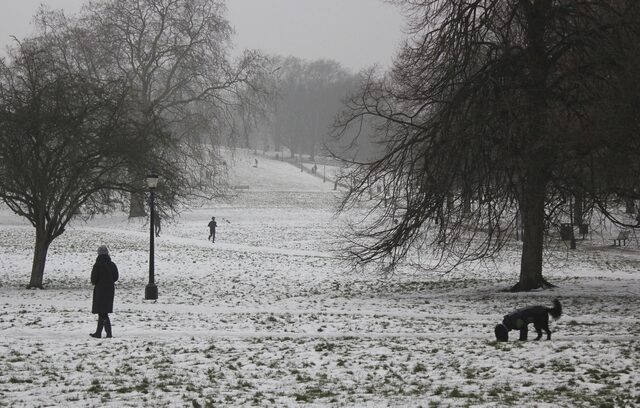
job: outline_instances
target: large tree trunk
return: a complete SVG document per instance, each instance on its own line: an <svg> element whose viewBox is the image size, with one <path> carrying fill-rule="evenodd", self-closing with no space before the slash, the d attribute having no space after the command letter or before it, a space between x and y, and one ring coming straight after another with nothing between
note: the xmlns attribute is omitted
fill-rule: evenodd
<svg viewBox="0 0 640 408"><path fill-rule="evenodd" d="M146 208L145 196L144 192L133 192L130 194L129 211L129 218L140 217L144 217L147 215ZM130 168L129 173L130 177L132 177L136 184L141 183L145 180L146 174L142 174L134 168Z"/></svg>
<svg viewBox="0 0 640 408"><path fill-rule="evenodd" d="M577 190L574 196L574 202L575 202L573 214L573 224L579 226L584 223L584 195L581 190Z"/></svg>
<svg viewBox="0 0 640 408"><path fill-rule="evenodd" d="M138 217L143 217L147 215L145 204L145 199L143 193L131 193L130 198L129 214L129 218Z"/></svg>
<svg viewBox="0 0 640 408"><path fill-rule="evenodd" d="M548 93L546 81L548 73L547 68L545 36L546 32L547 16L552 4L550 0L531 2L521 2L526 16L526 27L528 64L527 87L528 139L527 144L531 150L525 156L525 178L520 203L523 225L523 247L519 282L510 289L514 291L525 291L552 286L542 277L542 269L544 238L545 206L546 189L553 161L553 149L549 145L547 102Z"/></svg>
<svg viewBox="0 0 640 408"><path fill-rule="evenodd" d="M43 281L44 271L48 249L50 245L51 241L44 227L36 227L36 237L32 269L30 282L27 287L28 289L35 288L43 289Z"/></svg>
<svg viewBox="0 0 640 408"><path fill-rule="evenodd" d="M524 186L524 193L521 201L520 210L522 215L523 229L523 247L521 260L520 279L518 283L510 289L512 291L527 291L540 288L553 286L543 278L542 273L544 234L544 213L545 205L546 181L543 169L538 169L535 167L530 171Z"/></svg>
<svg viewBox="0 0 640 408"><path fill-rule="evenodd" d="M625 212L628 214L634 214L636 210L635 207L635 203L633 199L625 199Z"/></svg>

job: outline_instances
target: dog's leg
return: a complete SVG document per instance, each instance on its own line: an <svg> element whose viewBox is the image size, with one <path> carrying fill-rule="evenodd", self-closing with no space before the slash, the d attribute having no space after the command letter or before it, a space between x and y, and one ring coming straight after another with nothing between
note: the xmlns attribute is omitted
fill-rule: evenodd
<svg viewBox="0 0 640 408"><path fill-rule="evenodd" d="M544 330L547 336L547 340L551 340L551 333L549 327L549 315L545 314L539 324L540 328ZM542 335L541 330L539 332L539 338Z"/></svg>
<svg viewBox="0 0 640 408"><path fill-rule="evenodd" d="M542 325L538 322L534 322L534 327L537 333L537 337L534 339L537 341L541 339L542 335L542 333L543 325Z"/></svg>
<svg viewBox="0 0 640 408"><path fill-rule="evenodd" d="M502 342L507 342L508 340L508 329L502 324L498 324L495 328L495 332L496 340Z"/></svg>
<svg viewBox="0 0 640 408"><path fill-rule="evenodd" d="M527 340L528 328L526 325L521 329L520 330L520 339L521 341L525 341Z"/></svg>

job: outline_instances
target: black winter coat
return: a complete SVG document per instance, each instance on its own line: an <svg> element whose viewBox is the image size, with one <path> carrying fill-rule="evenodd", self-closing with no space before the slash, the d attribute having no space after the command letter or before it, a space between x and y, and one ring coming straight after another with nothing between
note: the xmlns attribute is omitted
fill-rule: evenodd
<svg viewBox="0 0 640 408"><path fill-rule="evenodd" d="M118 270L115 264L111 260L109 255L98 255L96 262L93 267L91 275L91 281L94 286L93 294L92 313L97 314L113 312L113 306L115 287L114 282L118 280L119 276Z"/></svg>

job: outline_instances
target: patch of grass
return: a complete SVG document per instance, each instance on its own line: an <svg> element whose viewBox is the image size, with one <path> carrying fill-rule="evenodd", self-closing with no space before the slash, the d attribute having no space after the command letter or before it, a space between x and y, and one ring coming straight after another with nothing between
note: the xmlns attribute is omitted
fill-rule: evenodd
<svg viewBox="0 0 640 408"><path fill-rule="evenodd" d="M239 380L238 381L236 385L238 389L249 389L254 388L253 384L246 380L241 379Z"/></svg>
<svg viewBox="0 0 640 408"><path fill-rule="evenodd" d="M586 370L586 374L590 376L592 378L597 381L601 379L602 373L599 369L595 368L589 368Z"/></svg>
<svg viewBox="0 0 640 408"><path fill-rule="evenodd" d="M600 389L596 394L592 394L583 390L573 388L566 386L560 386L553 389L537 390L535 398L541 401L552 403L557 403L560 401L571 401L574 406L585 406L603 408L608 408L634 406L639 402L640 398L631 396L629 391L621 392L619 388L612 386L607 386Z"/></svg>
<svg viewBox="0 0 640 408"><path fill-rule="evenodd" d="M305 374L301 373L300 373L296 375L296 381L299 383L305 383L312 382L313 380L313 378Z"/></svg>
<svg viewBox="0 0 640 408"><path fill-rule="evenodd" d="M502 401L506 404L509 405L518 405L518 404L520 397L518 394L514 393L510 393L503 395Z"/></svg>
<svg viewBox="0 0 640 408"><path fill-rule="evenodd" d="M551 367L550 367L553 371L560 372L575 372L575 367L570 361L557 359L552 361L551 362Z"/></svg>
<svg viewBox="0 0 640 408"><path fill-rule="evenodd" d="M260 402L264 399L264 395L262 392L258 391L252 396L252 402L257 405L260 405Z"/></svg>
<svg viewBox="0 0 640 408"><path fill-rule="evenodd" d="M477 371L474 369L470 367L466 367L468 368L465 368L464 373L465 378L469 380L471 379L475 379L477 376Z"/></svg>
<svg viewBox="0 0 640 408"><path fill-rule="evenodd" d="M304 402L308 403L312 402L317 399L321 399L337 397L335 396L339 395L329 390L325 390L315 387L307 389L302 393L295 393L295 400L298 402Z"/></svg>
<svg viewBox="0 0 640 408"><path fill-rule="evenodd" d="M439 395L443 395L447 390L447 387L440 385L433 391L433 394L439 396Z"/></svg>
<svg viewBox="0 0 640 408"><path fill-rule="evenodd" d="M508 404L512 404L516 402L518 398L516 394L512 392L512 388L509 384L505 384L500 386L496 386L488 390L487 393L488 396L503 401Z"/></svg>
<svg viewBox="0 0 640 408"><path fill-rule="evenodd" d="M12 376L9 380L9 383L14 384L18 384L29 383L29 384L33 383L33 380L28 378L24 379L20 379Z"/></svg>
<svg viewBox="0 0 640 408"><path fill-rule="evenodd" d="M8 362L12 363L16 363L23 362L27 361L25 356L18 352L14 350L12 350L8 359Z"/></svg>
<svg viewBox="0 0 640 408"><path fill-rule="evenodd" d="M150 382L149 381L145 376L140 383L136 385L134 389L139 392L145 394L147 394L149 391Z"/></svg>
<svg viewBox="0 0 640 408"><path fill-rule="evenodd" d="M314 350L317 352L329 351L329 352L333 351L336 346L335 344L327 342L324 342L317 344L314 346Z"/></svg>
<svg viewBox="0 0 640 408"><path fill-rule="evenodd" d="M90 393L98 393L102 392L102 387L99 380L95 379L94 379L91 384L87 391Z"/></svg>

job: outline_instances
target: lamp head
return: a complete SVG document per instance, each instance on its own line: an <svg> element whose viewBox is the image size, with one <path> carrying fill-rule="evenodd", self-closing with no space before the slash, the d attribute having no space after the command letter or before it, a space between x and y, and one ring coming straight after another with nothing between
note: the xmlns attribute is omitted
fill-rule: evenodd
<svg viewBox="0 0 640 408"><path fill-rule="evenodd" d="M155 172L152 171L147 175L146 182L147 180L147 184L150 189L154 189L156 188L158 183L159 177Z"/></svg>

